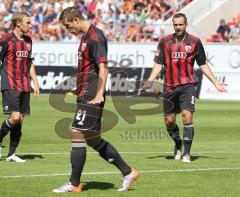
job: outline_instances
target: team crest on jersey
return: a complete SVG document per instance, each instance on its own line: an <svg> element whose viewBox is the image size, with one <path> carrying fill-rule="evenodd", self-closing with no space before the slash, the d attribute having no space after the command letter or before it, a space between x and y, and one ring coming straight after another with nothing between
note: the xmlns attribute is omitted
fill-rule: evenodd
<svg viewBox="0 0 240 197"><path fill-rule="evenodd" d="M186 53L190 53L192 48L192 47L188 45L186 46L185 47Z"/></svg>
<svg viewBox="0 0 240 197"><path fill-rule="evenodd" d="M82 43L82 48L81 46L82 53L86 48L87 44L86 43Z"/></svg>
<svg viewBox="0 0 240 197"><path fill-rule="evenodd" d="M28 51L31 51L31 45L29 44L27 44Z"/></svg>
<svg viewBox="0 0 240 197"><path fill-rule="evenodd" d="M82 59L82 52L78 52L78 59Z"/></svg>

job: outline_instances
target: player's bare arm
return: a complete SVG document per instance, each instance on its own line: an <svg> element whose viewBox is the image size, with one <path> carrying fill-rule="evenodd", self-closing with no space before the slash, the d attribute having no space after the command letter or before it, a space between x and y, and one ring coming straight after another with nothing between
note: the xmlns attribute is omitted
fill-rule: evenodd
<svg viewBox="0 0 240 197"><path fill-rule="evenodd" d="M214 85L218 91L222 92L226 92L227 90L226 88L227 84L221 82L216 78L208 65L209 64L205 64L200 67L202 72L203 72L206 77L207 75L207 77Z"/></svg>
<svg viewBox="0 0 240 197"><path fill-rule="evenodd" d="M30 70L30 76L34 83L34 98L37 98L39 95L40 94L38 81L37 80L35 68L34 64L32 64Z"/></svg>
<svg viewBox="0 0 240 197"><path fill-rule="evenodd" d="M150 76L148 77L147 81L144 82L142 89L145 90L150 88L152 83L156 78L158 76L162 69L162 65L160 64L155 63L153 66Z"/></svg>
<svg viewBox="0 0 240 197"><path fill-rule="evenodd" d="M158 76L162 69L162 65L160 64L155 63L153 67L150 75L148 79L148 81L152 81L156 79L157 75Z"/></svg>
<svg viewBox="0 0 240 197"><path fill-rule="evenodd" d="M104 100L104 95L105 87L107 79L108 73L108 69L107 64L103 63L99 64L99 74L98 83L97 92L95 98L88 103L91 104L98 104L103 102Z"/></svg>

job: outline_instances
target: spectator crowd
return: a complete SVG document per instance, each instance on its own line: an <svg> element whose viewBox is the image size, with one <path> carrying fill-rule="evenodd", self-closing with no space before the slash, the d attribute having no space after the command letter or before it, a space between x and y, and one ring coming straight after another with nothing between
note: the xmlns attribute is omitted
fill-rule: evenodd
<svg viewBox="0 0 240 197"><path fill-rule="evenodd" d="M164 36L164 27L163 22L179 10L192 1L193 0L0 0L0 28L1 36L11 31L11 19L14 12L21 11L25 11L31 15L32 23L32 30L31 35L34 40L60 41L73 42L77 40L77 38L64 30L58 20L61 11L67 7L73 6L77 6L85 16L87 19L91 20L93 24L104 31L109 41L128 42L147 42L158 41L159 37ZM210 42L240 42L240 12L239 15L227 22L223 19L221 19L218 27L215 32L205 41Z"/></svg>
<svg viewBox="0 0 240 197"><path fill-rule="evenodd" d="M134 42L136 41L141 42L149 42L158 40L160 36L164 35L164 30L163 21L172 15L180 8L192 1L190 0L110 0L34 0L0 0L0 28L1 34L5 34L11 30L11 19L14 12L21 11L25 11L31 15L32 21L32 36L33 40L46 40L55 41L59 40L68 41L75 41L77 38L65 31L59 23L58 19L61 12L64 8L72 6L77 6L91 22L104 31L109 41Z"/></svg>
<svg viewBox="0 0 240 197"><path fill-rule="evenodd" d="M226 21L225 19L221 19L219 22L219 26L217 27L216 32L211 35L212 36L205 41L210 42L235 42L240 43L240 12L238 15L227 22Z"/></svg>

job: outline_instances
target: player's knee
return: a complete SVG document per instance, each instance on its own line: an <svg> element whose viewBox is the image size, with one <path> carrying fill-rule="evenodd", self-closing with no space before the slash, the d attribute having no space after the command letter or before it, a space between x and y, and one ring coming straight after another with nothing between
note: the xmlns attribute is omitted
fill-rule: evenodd
<svg viewBox="0 0 240 197"><path fill-rule="evenodd" d="M171 116L164 116L164 120L167 127L169 127L167 126L171 127L175 125L175 118L174 118Z"/></svg>
<svg viewBox="0 0 240 197"><path fill-rule="evenodd" d="M12 113L10 117L10 120L13 125L21 123L21 114L19 113Z"/></svg>
<svg viewBox="0 0 240 197"><path fill-rule="evenodd" d="M72 129L71 132L71 138L73 141L78 140L76 141L80 140L83 140L84 139L84 135L81 131L76 129Z"/></svg>
<svg viewBox="0 0 240 197"><path fill-rule="evenodd" d="M192 122L192 112L188 111L183 111L182 113L182 117L183 123L184 125L189 124L193 123Z"/></svg>

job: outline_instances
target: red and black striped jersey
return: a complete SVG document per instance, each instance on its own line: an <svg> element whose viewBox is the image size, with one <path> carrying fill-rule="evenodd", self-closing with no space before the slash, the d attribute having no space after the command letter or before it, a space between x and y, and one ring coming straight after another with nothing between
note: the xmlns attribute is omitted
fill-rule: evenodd
<svg viewBox="0 0 240 197"><path fill-rule="evenodd" d="M2 63L1 74L1 90L12 89L10 90L15 90L21 92L29 92L30 90L30 77L29 73L32 62L31 54L32 52L32 41L30 37L26 35L23 35L21 39L18 39L14 33L12 32L1 38L0 43L0 59Z"/></svg>
<svg viewBox="0 0 240 197"><path fill-rule="evenodd" d="M107 40L102 31L93 25L90 25L90 27L86 33L81 37L81 40L78 51L78 59L77 82L77 92L76 92L78 97L81 97L85 95L92 97L95 97L98 83L99 68L99 64L102 63L107 63L107 50L108 52Z"/></svg>
<svg viewBox="0 0 240 197"><path fill-rule="evenodd" d="M194 66L195 60L199 66L206 64L206 57L204 49L200 39L192 35L187 33L182 42L178 42L175 33L162 37L159 42L154 60L155 63L163 65L164 69L164 84L168 86L176 86L184 84L192 83L196 83L197 81L196 75L194 70Z"/></svg>

